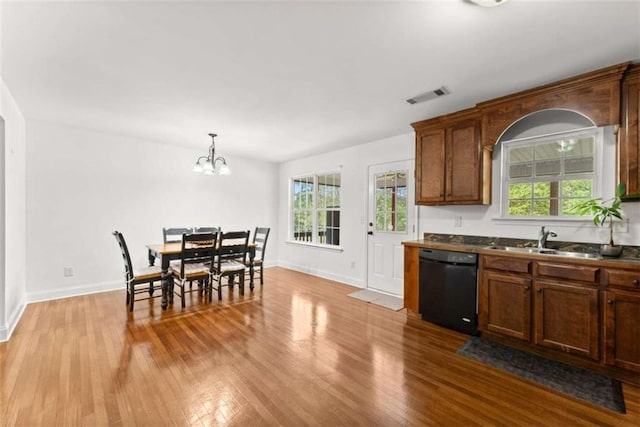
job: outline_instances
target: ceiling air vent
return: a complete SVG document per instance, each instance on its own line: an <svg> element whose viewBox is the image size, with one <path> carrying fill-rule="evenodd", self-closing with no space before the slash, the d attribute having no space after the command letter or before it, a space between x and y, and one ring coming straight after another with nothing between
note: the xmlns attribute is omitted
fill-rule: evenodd
<svg viewBox="0 0 640 427"><path fill-rule="evenodd" d="M427 101L439 97L446 95L450 93L448 89L443 86L439 88L432 91L428 92L418 95L406 100L406 102L410 104L414 104Z"/></svg>

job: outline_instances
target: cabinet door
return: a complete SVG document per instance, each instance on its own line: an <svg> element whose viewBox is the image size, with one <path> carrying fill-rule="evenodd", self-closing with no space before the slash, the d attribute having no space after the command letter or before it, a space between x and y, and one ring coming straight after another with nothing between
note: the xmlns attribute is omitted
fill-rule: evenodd
<svg viewBox="0 0 640 427"><path fill-rule="evenodd" d="M604 292L604 330L605 352L605 363L640 373L640 293L611 290Z"/></svg>
<svg viewBox="0 0 640 427"><path fill-rule="evenodd" d="M598 289L585 286L563 284L544 281L536 281L534 306L535 312L534 326L535 334L535 344L560 350L567 353L583 356L595 360L599 360L598 347L599 340L598 331Z"/></svg>
<svg viewBox="0 0 640 427"><path fill-rule="evenodd" d="M621 113L622 121L618 156L619 154L620 182L626 183L627 189L627 200L633 200L640 201L640 132L639 128L640 112L640 65L636 65L631 67L623 79L622 90L622 109Z"/></svg>
<svg viewBox="0 0 640 427"><path fill-rule="evenodd" d="M531 335L531 279L516 277L490 272L484 272L481 284L480 306L480 329L518 338L525 341L530 341Z"/></svg>
<svg viewBox="0 0 640 427"><path fill-rule="evenodd" d="M474 120L457 124L447 129L446 161L446 188L445 199L449 202L481 202L481 157L482 153L480 135L480 122Z"/></svg>
<svg viewBox="0 0 640 427"><path fill-rule="evenodd" d="M445 128L422 132L417 134L416 145L416 204L427 203L440 202L444 201L445 183Z"/></svg>

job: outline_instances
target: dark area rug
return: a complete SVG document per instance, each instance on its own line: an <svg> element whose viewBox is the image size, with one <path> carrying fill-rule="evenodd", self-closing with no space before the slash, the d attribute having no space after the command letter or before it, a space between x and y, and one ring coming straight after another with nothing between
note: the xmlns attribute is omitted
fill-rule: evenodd
<svg viewBox="0 0 640 427"><path fill-rule="evenodd" d="M479 337L472 337L456 352L458 353L548 387L558 391L604 407L620 413L626 413L622 384L617 380L603 375L578 368L496 343L485 340Z"/></svg>

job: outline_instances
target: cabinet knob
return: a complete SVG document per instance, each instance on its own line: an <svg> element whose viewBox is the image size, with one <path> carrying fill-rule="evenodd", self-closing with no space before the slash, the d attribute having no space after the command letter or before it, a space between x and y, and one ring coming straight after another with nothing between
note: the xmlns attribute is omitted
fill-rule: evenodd
<svg viewBox="0 0 640 427"><path fill-rule="evenodd" d="M610 299L606 301L608 302L607 303L611 305L614 303L614 300Z"/></svg>
<svg viewBox="0 0 640 427"><path fill-rule="evenodd" d="M525 291L527 291L531 288L527 285L525 285L524 288Z"/></svg>
<svg viewBox="0 0 640 427"><path fill-rule="evenodd" d="M537 291L539 293L543 292L542 291L542 288L537 288L536 292Z"/></svg>
<svg viewBox="0 0 640 427"><path fill-rule="evenodd" d="M633 285L638 286L640 286L640 280L638 279L633 279L632 281Z"/></svg>

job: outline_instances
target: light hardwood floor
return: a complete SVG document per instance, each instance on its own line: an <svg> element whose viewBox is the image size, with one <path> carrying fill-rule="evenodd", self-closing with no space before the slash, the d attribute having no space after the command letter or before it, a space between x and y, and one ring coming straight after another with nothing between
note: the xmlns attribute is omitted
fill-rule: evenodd
<svg viewBox="0 0 640 427"><path fill-rule="evenodd" d="M158 299L138 302L132 315L126 310L124 290L29 305L9 343L0 344L0 425L80 425L84 426L105 425L382 425L468 426L473 425L533 425L556 426L595 425L640 426L640 389L625 385L626 416L557 393L456 354L467 336L432 325L401 312L394 312L346 296L355 289L345 285L280 268L267 269L264 286L257 285L255 292L239 296L237 288L230 295L225 287L222 302L207 303L195 294L187 298L187 308L181 311L179 302L163 313Z"/></svg>

